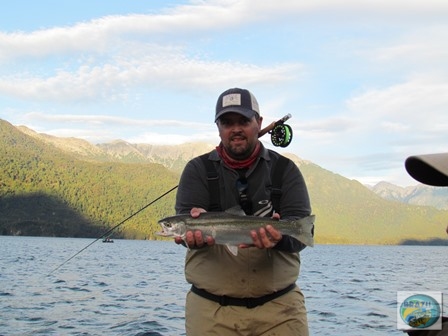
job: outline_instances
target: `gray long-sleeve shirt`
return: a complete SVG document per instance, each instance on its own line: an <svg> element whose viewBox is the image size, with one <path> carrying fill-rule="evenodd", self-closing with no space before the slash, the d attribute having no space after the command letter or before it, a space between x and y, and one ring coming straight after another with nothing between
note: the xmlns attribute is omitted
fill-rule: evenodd
<svg viewBox="0 0 448 336"><path fill-rule="evenodd" d="M225 246L217 245L187 252L185 271L188 281L217 295L252 296L264 295L283 288L294 282L297 278L300 266L300 259L298 253L290 253L300 251L304 246L293 237L285 236L273 250L260 250L256 248L239 249L238 256L231 255ZM271 216L273 211L271 199L272 182L271 177L271 168L280 155L276 152L267 150L263 145L256 163L244 174L248 184L247 193L248 198L251 202L254 215ZM181 214L189 213L194 206L208 210L210 206L210 194L206 168L199 157L191 160L186 166L182 174L176 198L176 213ZM310 215L311 211L310 202L305 182L299 169L290 159L283 173L279 213L282 219L298 219ZM220 198L221 208L225 210L239 205L240 197L236 184L241 175L235 170L230 168L223 164L216 150L209 154L209 160L214 162L219 178L219 190Z"/></svg>

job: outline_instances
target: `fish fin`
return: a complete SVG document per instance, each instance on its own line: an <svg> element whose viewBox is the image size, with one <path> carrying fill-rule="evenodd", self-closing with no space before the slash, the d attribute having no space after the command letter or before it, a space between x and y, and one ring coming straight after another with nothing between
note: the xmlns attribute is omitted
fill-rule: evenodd
<svg viewBox="0 0 448 336"><path fill-rule="evenodd" d="M238 246L226 244L226 246L229 251L232 255L237 256L238 254Z"/></svg>
<svg viewBox="0 0 448 336"><path fill-rule="evenodd" d="M224 211L226 212L226 213L234 215L242 216L246 216L245 212L243 210L240 205L236 205L236 206L230 208Z"/></svg>
<svg viewBox="0 0 448 336"><path fill-rule="evenodd" d="M181 236L183 235L180 236L184 245L187 249L189 252L191 249L189 245L188 246L185 235Z"/></svg>

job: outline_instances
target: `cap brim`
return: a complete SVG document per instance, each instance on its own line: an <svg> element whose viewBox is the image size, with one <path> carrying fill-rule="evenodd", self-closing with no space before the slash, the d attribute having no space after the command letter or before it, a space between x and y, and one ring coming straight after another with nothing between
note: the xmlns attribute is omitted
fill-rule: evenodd
<svg viewBox="0 0 448 336"><path fill-rule="evenodd" d="M219 113L215 115L215 122L223 115L227 113L231 113L231 112L240 114L249 119L250 119L256 115L257 114L255 111L236 106L229 106L229 107L222 109Z"/></svg>
<svg viewBox="0 0 448 336"><path fill-rule="evenodd" d="M438 153L436 154L429 154L412 156L406 159L405 163L405 167L410 176L421 183L433 186L448 186L448 153Z"/></svg>

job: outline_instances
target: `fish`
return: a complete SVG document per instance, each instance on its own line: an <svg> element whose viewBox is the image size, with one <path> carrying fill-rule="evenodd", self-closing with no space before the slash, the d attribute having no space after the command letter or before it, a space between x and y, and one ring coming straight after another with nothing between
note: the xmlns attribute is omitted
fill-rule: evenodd
<svg viewBox="0 0 448 336"><path fill-rule="evenodd" d="M284 235L292 236L307 246L314 247L314 227L315 215L311 215L297 220L278 220L267 217L249 216L242 216L226 211L224 212L207 212L201 213L199 217L194 218L187 214L170 216L157 221L163 230L157 234L164 237L180 237L185 241L186 232L200 230L203 235L213 237L216 244L220 244L230 246L236 246L246 244L253 244L250 231L271 225L278 230Z"/></svg>

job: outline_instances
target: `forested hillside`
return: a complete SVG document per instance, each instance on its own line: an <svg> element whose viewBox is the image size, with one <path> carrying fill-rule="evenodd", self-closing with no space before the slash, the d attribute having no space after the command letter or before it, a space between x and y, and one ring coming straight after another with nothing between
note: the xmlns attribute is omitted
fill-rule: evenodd
<svg viewBox="0 0 448 336"><path fill-rule="evenodd" d="M96 163L79 160L50 145L36 140L24 134L6 122L0 121L0 128L0 226L2 234L23 234L65 236L94 236L103 230L118 223L172 187L177 185L178 176L159 164ZM166 215L174 213L173 205L175 192L159 201L120 227L114 236L129 238L154 238L153 233L158 230L157 220Z"/></svg>
<svg viewBox="0 0 448 336"><path fill-rule="evenodd" d="M319 241L344 244L396 244L408 239L423 241L435 238L440 238L448 241L445 229L448 222L448 211L441 211L433 207L408 205L400 202L388 201L378 196L363 185L357 181L345 178L310 163L301 165L301 169L306 178L312 200L313 210L318 218L318 225L315 230Z"/></svg>
<svg viewBox="0 0 448 336"><path fill-rule="evenodd" d="M84 237L96 237L132 214L166 191L177 185L180 171L187 161L201 151L209 150L209 146L182 146L178 148L132 145L122 142L109 145L95 146L78 139L65 139L36 134L29 130L25 132L0 119L0 234L9 234ZM316 244L397 244L403 241L446 241L445 229L448 222L448 212L425 206L416 206L385 200L358 182L330 172L310 162L304 161L293 154L285 154L295 161L304 175L311 197L313 212L317 216L315 232ZM124 224L114 233L114 237L145 239L156 239L154 233L159 230L156 220L174 213L174 191ZM159 161L164 164L150 163L146 160Z"/></svg>

